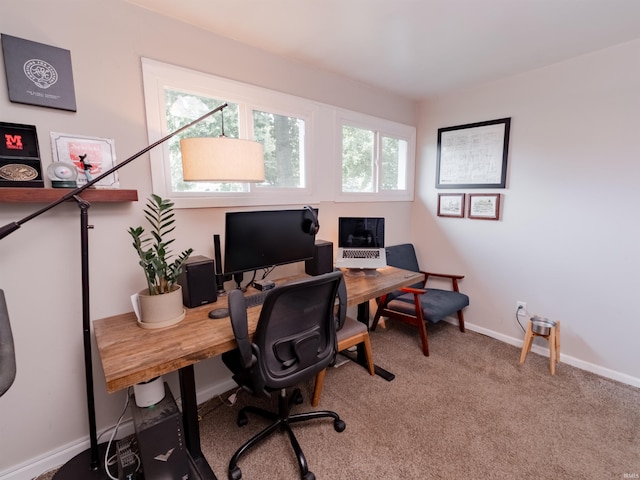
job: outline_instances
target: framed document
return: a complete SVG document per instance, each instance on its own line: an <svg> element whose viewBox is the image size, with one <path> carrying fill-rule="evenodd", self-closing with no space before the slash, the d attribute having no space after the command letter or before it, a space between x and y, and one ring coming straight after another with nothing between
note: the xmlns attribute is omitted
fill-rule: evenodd
<svg viewBox="0 0 640 480"><path fill-rule="evenodd" d="M438 200L437 215L443 217L453 217L462 218L464 217L465 195L464 193L452 193L448 194L442 193L438 193Z"/></svg>
<svg viewBox="0 0 640 480"><path fill-rule="evenodd" d="M438 129L437 167L436 172L436 188L506 188L506 178L510 122L510 118L494 120Z"/></svg>
<svg viewBox="0 0 640 480"><path fill-rule="evenodd" d="M499 220L500 214L500 194L469 194L469 209L468 218L473 219Z"/></svg>

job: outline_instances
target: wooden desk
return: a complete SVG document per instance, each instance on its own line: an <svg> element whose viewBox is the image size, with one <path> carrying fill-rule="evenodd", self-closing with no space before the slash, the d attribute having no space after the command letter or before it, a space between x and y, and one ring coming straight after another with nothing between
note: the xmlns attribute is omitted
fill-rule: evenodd
<svg viewBox="0 0 640 480"><path fill-rule="evenodd" d="M193 366L196 362L218 355L237 347L229 319L211 320L208 316L209 310L227 307L227 297L221 297L214 303L187 310L186 318L177 325L157 330L139 328L133 312L100 319L93 322L95 336L105 376L108 392L112 393L163 374L179 370L186 446L202 477L209 479L216 479L201 451L197 413L196 390ZM349 307L358 305L359 317L368 305L368 301L402 287L419 282L424 278L421 274L391 267L378 270L378 275L345 275ZM248 310L249 330L250 336L254 334L261 307L253 307ZM291 281L303 275L282 280Z"/></svg>

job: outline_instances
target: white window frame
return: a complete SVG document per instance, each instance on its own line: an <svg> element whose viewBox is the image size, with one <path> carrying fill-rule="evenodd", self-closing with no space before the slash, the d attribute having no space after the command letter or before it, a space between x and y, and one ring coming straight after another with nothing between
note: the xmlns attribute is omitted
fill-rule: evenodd
<svg viewBox="0 0 640 480"><path fill-rule="evenodd" d="M410 126L360 113L344 110L339 110L336 125L336 153L337 161L335 178L336 182L335 188L337 202L408 201L414 201L415 175L415 154L416 132L415 127ZM378 190L377 185L374 192L346 192L342 191L343 170L342 161L343 148L342 133L345 126L358 128L375 132L377 135L406 141L407 145L407 155L405 168L405 188L396 190ZM379 165L380 159L376 158L374 162ZM380 183L378 170L376 181Z"/></svg>
<svg viewBox="0 0 640 480"><path fill-rule="evenodd" d="M196 95L208 96L240 105L241 132L252 132L253 110L259 110L275 114L299 118L305 121L304 157L304 176L302 188L255 187L246 192L172 192L169 170L169 150L166 142L150 151L152 188L153 192L174 202L176 208L185 208L316 204L322 201L350 202L412 201L414 197L416 127L338 108L333 106L208 74L148 59L142 58L143 83L149 142L150 144L167 135L165 107L165 89L192 92ZM348 125L372 130L386 136L406 141L408 146L406 169L407 189L372 192L342 192L342 125Z"/></svg>
<svg viewBox="0 0 640 480"><path fill-rule="evenodd" d="M153 192L174 202L176 208L302 204L317 203L319 199L317 194L318 188L314 173L316 166L312 145L318 108L314 102L211 75L143 58L142 63L146 111L150 144L170 133L166 129L165 90L192 91L196 95L209 96L239 105L242 136L252 131L253 109L280 115L299 118L305 122L304 163L301 169L304 175L302 188L259 187L253 184L247 192L172 192L169 170L169 150L166 142L150 151L152 186Z"/></svg>

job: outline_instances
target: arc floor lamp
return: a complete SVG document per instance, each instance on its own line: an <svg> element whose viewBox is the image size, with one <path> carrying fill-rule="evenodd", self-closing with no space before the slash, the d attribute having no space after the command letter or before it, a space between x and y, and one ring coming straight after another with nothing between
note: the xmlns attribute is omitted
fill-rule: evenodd
<svg viewBox="0 0 640 480"><path fill-rule="evenodd" d="M21 219L0 227L0 240L21 227L25 223L67 201L74 200L80 208L81 248L82 321L86 393L89 427L90 448L82 452L63 465L53 477L58 480L109 479L100 460L105 449L98 445L95 412L93 373L90 332L91 324L89 305L90 298L89 277L89 259L88 230L92 228L88 221L88 211L90 204L80 197L81 193L109 175L130 163L157 146L214 114L223 110L229 105L225 103L151 144L112 168L81 186L70 191L57 200ZM224 135L220 137L201 137L181 140L181 145L186 181L224 181L259 182L264 180L264 164L262 144L252 141L229 138Z"/></svg>

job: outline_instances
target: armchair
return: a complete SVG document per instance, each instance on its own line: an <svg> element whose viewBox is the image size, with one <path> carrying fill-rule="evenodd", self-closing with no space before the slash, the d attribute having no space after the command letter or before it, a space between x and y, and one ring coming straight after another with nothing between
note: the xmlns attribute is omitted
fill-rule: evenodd
<svg viewBox="0 0 640 480"><path fill-rule="evenodd" d="M334 429L341 433L346 427L336 412L318 411L290 414L291 405L302 403L302 397L298 388L289 397L286 390L301 382L312 378L333 362L336 354L336 340L334 310L336 296L342 276L342 272L332 272L279 286L269 291L264 301L253 340L249 340L246 309L242 293L238 289L229 293L229 311L238 349L222 354L222 360L233 374L233 379L244 389L256 396L269 396L274 391L279 391L277 414L251 405L240 409L237 422L240 427L247 424L247 412L272 420L271 424L249 440L236 451L229 463L228 476L230 480L238 480L243 476L237 463L244 454L276 431L286 432L297 458L302 480L315 480L314 474L309 471L306 459L291 427L294 423L326 417L333 419Z"/></svg>
<svg viewBox="0 0 640 480"><path fill-rule="evenodd" d="M458 318L460 331L465 332L463 310L469 303L469 297L459 292L458 282L465 276L427 272L420 270L414 247L411 243L386 247L387 264L399 268L423 273L425 277L424 281L382 296L376 299L378 307L373 320L371 330L375 330L381 316L397 320L418 327L424 356L429 356L428 342L425 321L435 323L455 313ZM425 287L427 280L432 277L438 277L450 279L452 284L452 290L444 290Z"/></svg>

